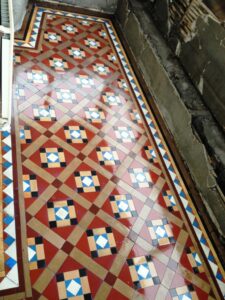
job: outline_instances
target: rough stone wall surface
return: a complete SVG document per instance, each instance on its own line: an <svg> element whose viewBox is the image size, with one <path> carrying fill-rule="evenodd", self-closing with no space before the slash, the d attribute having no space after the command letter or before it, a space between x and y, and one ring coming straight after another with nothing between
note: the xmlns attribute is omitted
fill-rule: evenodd
<svg viewBox="0 0 225 300"><path fill-rule="evenodd" d="M28 1L29 0L13 0L14 19L14 23L15 31L17 31L21 28L24 17L26 13L26 8Z"/></svg>
<svg viewBox="0 0 225 300"><path fill-rule="evenodd" d="M56 3L73 5L77 7L84 8L101 11L109 13L114 13L117 7L117 4L118 0L58 0L52 1L47 0L44 2L52 2Z"/></svg>
<svg viewBox="0 0 225 300"><path fill-rule="evenodd" d="M170 50L161 34L157 30L154 23L148 13L149 1L123 0L118 2L118 9L116 15L119 25L129 45L138 66L145 79L147 85L154 97L156 104L164 119L187 166L208 211L211 217L222 237L225 237L225 203L223 194L218 183L211 157L207 151L205 145L209 144L211 151L222 159L224 155L225 143L223 136L223 132L218 128L217 124L209 111L204 104L199 93L191 83L189 78L186 74L172 51Z"/></svg>

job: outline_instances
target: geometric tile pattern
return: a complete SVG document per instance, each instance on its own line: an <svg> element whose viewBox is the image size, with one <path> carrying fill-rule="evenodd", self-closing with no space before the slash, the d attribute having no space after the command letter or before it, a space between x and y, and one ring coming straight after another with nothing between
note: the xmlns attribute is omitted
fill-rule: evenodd
<svg viewBox="0 0 225 300"><path fill-rule="evenodd" d="M115 240L111 227L107 227L105 228L101 228L91 229L87 230L87 232L88 242L91 253L92 258L106 256L117 253L116 243Z"/></svg>
<svg viewBox="0 0 225 300"><path fill-rule="evenodd" d="M76 225L77 223L76 214L74 204L72 200L62 200L64 201L49 202L47 203L48 211L48 216L50 228L59 227L63 227L71 225Z"/></svg>
<svg viewBox="0 0 225 300"><path fill-rule="evenodd" d="M51 121L56 121L56 117L54 107L52 106L43 106L33 105L33 111L34 119L38 121L46 121L44 122Z"/></svg>
<svg viewBox="0 0 225 300"><path fill-rule="evenodd" d="M152 181L147 168L142 168L144 169L138 168L131 169L131 167L128 171L130 175L132 182L133 186L136 188L142 188L151 187L152 185Z"/></svg>
<svg viewBox="0 0 225 300"><path fill-rule="evenodd" d="M105 122L105 115L102 109L92 108L85 108L85 114L88 121L92 123L97 123L101 124L104 120Z"/></svg>
<svg viewBox="0 0 225 300"><path fill-rule="evenodd" d="M42 168L56 168L65 167L66 165L65 157L64 152L62 148L41 148L40 151L40 155Z"/></svg>
<svg viewBox="0 0 225 300"><path fill-rule="evenodd" d="M65 299L84 300L90 300L92 299L90 291L90 288L86 271L85 269L79 269L81 270L76 270L68 272L61 273L56 275L59 299Z"/></svg>
<svg viewBox="0 0 225 300"><path fill-rule="evenodd" d="M155 246L159 245L160 246L168 245L172 243L175 243L175 239L174 238L173 233L167 219L165 218L163 219L155 220L151 220L147 221L147 224L152 241L152 245Z"/></svg>
<svg viewBox="0 0 225 300"><path fill-rule="evenodd" d="M198 254L195 250L194 247L190 247L186 249L186 254L187 252L188 259L192 267L194 272L196 273L200 273L204 272L204 268L202 264L201 260Z"/></svg>
<svg viewBox="0 0 225 300"><path fill-rule="evenodd" d="M209 241L196 211L168 152L158 127L148 107L110 21L102 18L36 7L26 41L16 41L17 46L34 49L34 52L17 50L21 58L16 64L17 72L15 78L19 92L16 96L20 127L25 124L31 128L32 142L21 147L23 174L36 174L39 198L25 199L27 230L29 237L42 235L45 244L46 268L30 271L33 290L33 297L38 299L82 297L81 292L78 273L69 277L67 282L61 277L62 286L58 295L56 274L68 274L73 270L87 269L86 275L90 284L90 289L83 293L93 298L103 294L105 299L160 298L158 299L178 297L175 291L186 282L188 287L192 285L191 295L197 299L218 298L215 283L204 271L209 268L204 259L205 255L221 290L225 294L223 273L216 256L209 246ZM71 225L50 227L47 203L58 203L64 199L73 199L78 226ZM100 161L96 152L97 147L115 147L120 162L120 166L106 168ZM40 162L39 149L63 149L65 168L59 169L47 165L61 161L56 151L50 151L45 159L43 168L35 168ZM106 122L96 123L86 113L86 108L103 109ZM126 260L149 256L150 250L154 269L150 268L146 259L139 263L135 261L136 266L131 274ZM68 64L69 72L64 67L60 70L50 67L49 59L61 57ZM33 115L31 105L44 108L42 117L49 118L47 122L35 122ZM52 210L53 222L69 220L65 204L57 215ZM199 244L204 252L202 264L203 272L196 273L191 276L190 270L200 266L198 257L194 254L199 252ZM53 33L59 36L51 41L39 39L40 25L43 33ZM175 201L178 211L183 206L186 216L181 219L179 213L174 214L175 205L167 205L167 200ZM186 229L187 217L195 230L198 241L193 244L194 236ZM168 294L164 298L158 293L159 286L158 276ZM167 179L158 175L165 172L164 165L173 183L164 185ZM167 268L175 270L168 284L164 275ZM87 233L96 229L104 229L100 234L93 232L90 246ZM132 199L123 197L120 202L114 201L111 196L132 195ZM64 127L76 126L85 128L86 138L77 131L83 128L69 129ZM49 114L49 107L57 113L57 120ZM155 227L155 238L148 233L150 227ZM108 237L110 227L116 244ZM146 134L147 129L157 147L156 148ZM195 265L188 252L188 247L196 260ZM180 291L180 296L187 299L186 291ZM90 251L94 255L97 259L90 259ZM154 225L147 221L161 221ZM163 220L166 218L170 221L171 226ZM168 243L163 247L159 247L160 243ZM145 291L138 290L143 284ZM144 149L145 144L152 148ZM181 266L183 273L179 272ZM164 230L167 236L163 236Z"/></svg>
<svg viewBox="0 0 225 300"><path fill-rule="evenodd" d="M24 126L24 127L20 129L20 140L21 144L30 144L32 141L31 133L30 128L29 126Z"/></svg>
<svg viewBox="0 0 225 300"><path fill-rule="evenodd" d="M99 147L97 148L96 148L98 159L100 163L100 165L119 165L120 163L118 155L115 147Z"/></svg>
<svg viewBox="0 0 225 300"><path fill-rule="evenodd" d="M0 164L1 172L1 176L0 181L2 197L0 203L0 270L0 291L6 289L15 288L19 286L19 278L18 267L16 231L15 217L14 204L14 184L13 180L12 157L12 152L11 135L8 130L3 130L5 131L0 132L0 148L1 166Z"/></svg>
<svg viewBox="0 0 225 300"><path fill-rule="evenodd" d="M96 171L79 171L81 172L76 172L74 173L77 190L78 193L84 193L95 192L100 191L100 185L98 177L96 173Z"/></svg>
<svg viewBox="0 0 225 300"><path fill-rule="evenodd" d="M125 218L136 217L137 215L131 195L127 194L128 195L114 195L110 196L110 199L113 213L114 213L115 218L119 219L120 218Z"/></svg>
<svg viewBox="0 0 225 300"><path fill-rule="evenodd" d="M28 250L28 254L29 266L30 270L33 270L43 268L45 267L45 255L43 242L43 238L40 236L38 237L32 238L28 238L27 240Z"/></svg>
<svg viewBox="0 0 225 300"><path fill-rule="evenodd" d="M171 289L170 292L171 296L173 300L181 300L179 299L186 300L199 299L195 291L194 290L192 285L188 285L190 286L183 286L175 289Z"/></svg>
<svg viewBox="0 0 225 300"><path fill-rule="evenodd" d="M151 256L143 256L141 257L136 257L132 259L128 259L127 262L128 263L131 276L134 285L136 289L143 288L160 284L160 280L158 276L153 262Z"/></svg>
<svg viewBox="0 0 225 300"><path fill-rule="evenodd" d="M83 143L87 143L88 141L86 132L84 127L82 126L64 126L64 130L66 138L67 143L76 143L80 144Z"/></svg>
<svg viewBox="0 0 225 300"><path fill-rule="evenodd" d="M24 198L38 197L38 191L36 175L23 175L23 186Z"/></svg>

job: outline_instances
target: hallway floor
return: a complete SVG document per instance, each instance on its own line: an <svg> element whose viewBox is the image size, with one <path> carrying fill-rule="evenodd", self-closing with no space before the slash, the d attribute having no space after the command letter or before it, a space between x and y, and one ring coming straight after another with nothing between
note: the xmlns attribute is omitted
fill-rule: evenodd
<svg viewBox="0 0 225 300"><path fill-rule="evenodd" d="M36 8L25 41L16 40L14 84L13 154L14 164L14 184L10 178L11 162L10 134L2 132L4 208L3 223L0 234L4 231L3 246L5 255L0 264L0 299L72 299L77 300L100 299L130 299L189 300L222 299L225 292L224 271L204 229L170 154L156 122L147 104L111 22L107 19L47 9ZM13 196L13 183L15 192Z"/></svg>

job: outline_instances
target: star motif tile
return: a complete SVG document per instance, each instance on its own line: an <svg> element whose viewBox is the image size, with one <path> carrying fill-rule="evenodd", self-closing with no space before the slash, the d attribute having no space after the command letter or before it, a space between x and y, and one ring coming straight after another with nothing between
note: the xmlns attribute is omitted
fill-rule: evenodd
<svg viewBox="0 0 225 300"><path fill-rule="evenodd" d="M130 194L125 194L127 195L111 195L110 198L110 202L112 209L113 212L116 219L124 219L133 217L137 217L137 213L133 202L132 197Z"/></svg>
<svg viewBox="0 0 225 300"><path fill-rule="evenodd" d="M114 126L113 128L118 142L121 143L131 143L136 141L134 134L131 127L119 126L120 127Z"/></svg>
<svg viewBox="0 0 225 300"><path fill-rule="evenodd" d="M93 68L94 72L98 74L99 75L105 76L106 75L110 73L110 71L108 67L101 63L95 63L94 65L93 63Z"/></svg>
<svg viewBox="0 0 225 300"><path fill-rule="evenodd" d="M81 144L86 143L88 142L87 135L84 127L82 126L64 126L64 131L67 143Z"/></svg>
<svg viewBox="0 0 225 300"><path fill-rule="evenodd" d="M23 188L24 198L27 198L38 197L38 191L36 175L30 175L26 174L24 175L23 176Z"/></svg>
<svg viewBox="0 0 225 300"><path fill-rule="evenodd" d="M132 183L133 187L138 188L145 188L152 187L152 181L147 168L129 168L128 170Z"/></svg>
<svg viewBox="0 0 225 300"><path fill-rule="evenodd" d="M30 127L26 125L20 128L20 140L21 144L29 144L33 141L32 140L31 134Z"/></svg>
<svg viewBox="0 0 225 300"><path fill-rule="evenodd" d="M162 218L164 219L151 220L147 221L146 225L147 223L148 228L152 241L152 245L155 246L163 246L172 244L176 242L171 228L166 218Z"/></svg>
<svg viewBox="0 0 225 300"><path fill-rule="evenodd" d="M118 155L116 151L116 147L100 147L96 148L97 155L100 165L110 166L115 165L119 165L120 163L120 161Z"/></svg>
<svg viewBox="0 0 225 300"><path fill-rule="evenodd" d="M56 91L57 102L62 103L74 103L76 99L76 95L74 91L73 90L65 89L60 89L58 88L54 91Z"/></svg>
<svg viewBox="0 0 225 300"><path fill-rule="evenodd" d="M32 105L33 109L34 120L45 122L56 121L56 116L54 107L51 105L38 105L34 104Z"/></svg>
<svg viewBox="0 0 225 300"><path fill-rule="evenodd" d="M27 78L29 83L40 84L47 84L49 81L48 75L42 71L40 70L31 70L31 72L27 72Z"/></svg>
<svg viewBox="0 0 225 300"><path fill-rule="evenodd" d="M163 194L163 198L167 207L169 211L174 211L174 212L178 211L178 207L177 206L176 201L170 190L165 190L167 191L163 191L162 196Z"/></svg>
<svg viewBox="0 0 225 300"><path fill-rule="evenodd" d="M90 300L92 299L88 278L87 273L85 269L77 269L79 270L75 270L67 272L57 274L56 277L58 291L59 299L66 300L64 299L83 300Z"/></svg>
<svg viewBox="0 0 225 300"><path fill-rule="evenodd" d="M92 123L99 124L100 124L106 120L105 114L103 110L99 108L84 108L85 112L85 115L87 120Z"/></svg>
<svg viewBox="0 0 225 300"><path fill-rule="evenodd" d="M170 294L173 300L197 300L199 299L192 285L187 285L189 286L183 286L173 289L170 290Z"/></svg>
<svg viewBox="0 0 225 300"><path fill-rule="evenodd" d="M160 284L160 280L158 276L153 262L151 256L142 256L140 257L136 257L131 259L127 259L127 264L129 265L129 269L132 280L134 285L136 289L145 288L153 286Z"/></svg>
<svg viewBox="0 0 225 300"><path fill-rule="evenodd" d="M66 162L64 152L62 148L58 148L55 147L51 148L41 148L40 151L41 164L42 168L57 168L64 167L66 166Z"/></svg>
<svg viewBox="0 0 225 300"><path fill-rule="evenodd" d="M103 102L109 106L120 106L122 103L119 96L112 92L105 92L102 94Z"/></svg>
<svg viewBox="0 0 225 300"><path fill-rule="evenodd" d="M57 201L53 202L49 201L47 204L48 212L48 216L49 224L50 228L61 227L63 227L77 224L77 220L75 208L73 200L63 200L61 201Z"/></svg>
<svg viewBox="0 0 225 300"><path fill-rule="evenodd" d="M100 48L100 44L96 39L92 38L86 38L84 41L85 45L90 48L93 49L98 49Z"/></svg>
<svg viewBox="0 0 225 300"><path fill-rule="evenodd" d="M80 60L84 59L86 56L85 51L80 48L76 47L70 47L68 50L68 54L75 59Z"/></svg>
<svg viewBox="0 0 225 300"><path fill-rule="evenodd" d="M87 234L88 242L92 258L94 258L111 255L117 253L116 244L114 236L111 227L105 227L107 228L102 227L104 228L99 228L91 229L87 230Z"/></svg>
<svg viewBox="0 0 225 300"><path fill-rule="evenodd" d="M100 190L100 185L98 177L96 171L79 171L81 172L76 172L74 173L76 186L77 186L77 192L80 193L99 192Z"/></svg>
<svg viewBox="0 0 225 300"><path fill-rule="evenodd" d="M28 255L29 269L32 270L43 268L44 268L46 264L45 261L45 254L43 242L43 238L41 236L37 237L27 238L28 251Z"/></svg>
<svg viewBox="0 0 225 300"><path fill-rule="evenodd" d="M44 33L44 39L51 43L57 44L62 41L62 39L60 35L55 32L49 31L48 31Z"/></svg>

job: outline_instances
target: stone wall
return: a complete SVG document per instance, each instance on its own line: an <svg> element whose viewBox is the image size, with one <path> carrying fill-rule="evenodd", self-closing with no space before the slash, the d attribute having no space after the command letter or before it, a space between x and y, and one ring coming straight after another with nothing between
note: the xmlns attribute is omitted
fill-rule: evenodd
<svg viewBox="0 0 225 300"><path fill-rule="evenodd" d="M136 62L137 66L154 98L154 102L161 113L163 118L188 169L204 202L206 208L222 237L225 237L225 204L224 197L221 187L225 187L223 180L225 177L223 173L225 160L225 141L223 133L217 123L204 103L201 96L191 82L174 53L168 46L165 40L157 29L149 13L149 1L123 0L118 2L118 9L116 15L116 19ZM158 5L158 9L161 8L160 12L164 11L164 17L167 13L165 7L168 1L158 1L162 5ZM184 59L186 55L195 56L189 47L186 52L182 54ZM163 24L166 26L160 28L166 30L170 29L168 24ZM221 181L220 183L216 171L221 172L219 177ZM197 57L193 62L192 66L196 65ZM215 163L216 159L220 160L220 164ZM216 170L216 166L221 166L220 170ZM219 89L220 82L218 82L218 88ZM148 101L153 101L150 97Z"/></svg>
<svg viewBox="0 0 225 300"><path fill-rule="evenodd" d="M45 2L50 2L63 4L67 4L82 8L84 8L101 11L109 13L114 13L117 7L117 4L118 0L61 0L51 1L46 0Z"/></svg>

